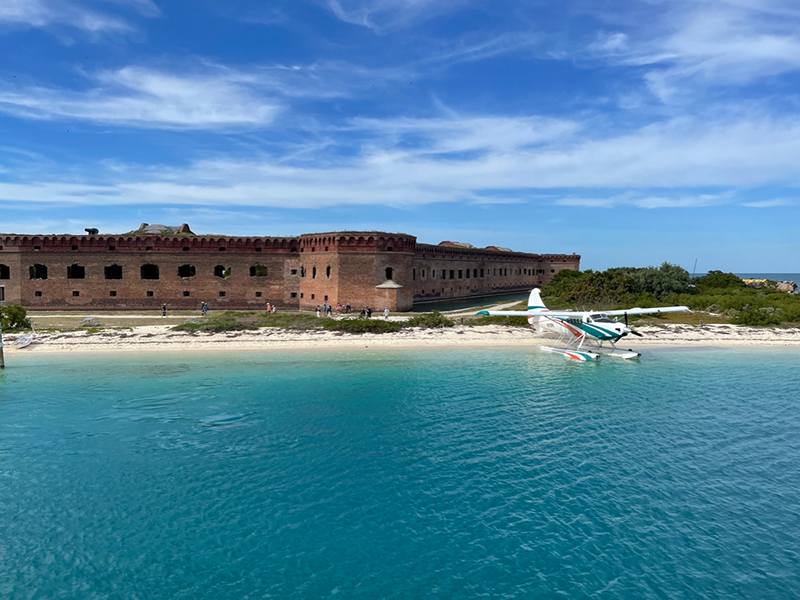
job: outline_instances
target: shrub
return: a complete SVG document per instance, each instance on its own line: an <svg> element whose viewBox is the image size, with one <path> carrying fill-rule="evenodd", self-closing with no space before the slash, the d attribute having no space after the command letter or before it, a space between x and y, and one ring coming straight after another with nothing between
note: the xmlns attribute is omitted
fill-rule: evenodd
<svg viewBox="0 0 800 600"><path fill-rule="evenodd" d="M391 333L399 331L403 328L403 323L394 321L386 321L379 319L346 318L344 319L325 319L322 323L323 328L330 331L338 331L355 334L372 333Z"/></svg>
<svg viewBox="0 0 800 600"><path fill-rule="evenodd" d="M433 328L453 327L455 325L455 321L443 315L438 311L431 311L433 312L417 315L406 321L406 326L410 327Z"/></svg>
<svg viewBox="0 0 800 600"><path fill-rule="evenodd" d="M473 319L468 322L469 325L491 325L495 324L514 327L528 327L528 318L523 316L512 316L508 317L498 316L482 316L477 318Z"/></svg>
<svg viewBox="0 0 800 600"><path fill-rule="evenodd" d="M18 304L11 304L4 307L0 305L0 325L3 331L18 331L32 328L27 316L26 308Z"/></svg>

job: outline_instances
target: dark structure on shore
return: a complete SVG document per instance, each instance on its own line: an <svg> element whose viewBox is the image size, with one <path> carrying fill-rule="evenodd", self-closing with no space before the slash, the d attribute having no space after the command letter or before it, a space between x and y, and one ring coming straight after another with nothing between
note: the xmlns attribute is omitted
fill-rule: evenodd
<svg viewBox="0 0 800 600"><path fill-rule="evenodd" d="M268 302L284 309L311 309L324 302L350 304L355 308L366 306L403 311L423 301L472 297L526 290L548 282L562 269L579 270L580 255L528 254L497 247L475 248L467 244L444 242L438 245L418 244L414 236L381 232L342 232L311 234L285 238L196 236L186 224L179 228L143 225L135 233L123 235L0 235L0 302L24 304L29 309L123 309L156 308L165 303L174 308L196 309L203 300L215 308L255 309L265 307Z"/></svg>

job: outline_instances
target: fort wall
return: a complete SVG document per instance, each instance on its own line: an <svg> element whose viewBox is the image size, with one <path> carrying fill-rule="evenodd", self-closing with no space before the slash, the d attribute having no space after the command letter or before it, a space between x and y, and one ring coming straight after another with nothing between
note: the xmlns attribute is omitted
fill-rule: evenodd
<svg viewBox="0 0 800 600"><path fill-rule="evenodd" d="M0 236L0 302L18 302L31 309L138 309L156 309L166 303L170 308L195 309L204 301L213 308L264 309L268 302L284 309L312 309L321 304L349 304L356 310L369 306L377 310L409 310L415 302L496 294L526 289L547 283L560 269L579 269L579 255L540 255L508 251L418 244L414 236L376 232L339 232L284 238L146 235L142 236Z"/></svg>

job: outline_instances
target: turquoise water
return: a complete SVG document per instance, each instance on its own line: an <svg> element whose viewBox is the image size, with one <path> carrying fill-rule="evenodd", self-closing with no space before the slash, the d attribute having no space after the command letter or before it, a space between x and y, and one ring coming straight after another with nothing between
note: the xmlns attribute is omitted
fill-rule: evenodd
<svg viewBox="0 0 800 600"><path fill-rule="evenodd" d="M376 351L367 349L302 353L82 356L9 355L9 368L0 375L0 598L555 598L793 598L800 594L800 353L783 350L648 350L640 362L577 364L532 350Z"/></svg>

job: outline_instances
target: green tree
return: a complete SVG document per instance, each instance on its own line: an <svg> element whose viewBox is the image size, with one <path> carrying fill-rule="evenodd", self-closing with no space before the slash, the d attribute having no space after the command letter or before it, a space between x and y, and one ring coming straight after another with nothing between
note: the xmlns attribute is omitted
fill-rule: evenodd
<svg viewBox="0 0 800 600"><path fill-rule="evenodd" d="M0 321L3 331L18 331L31 328L31 324L27 318L27 314L25 308L18 304L11 304L4 307L0 305Z"/></svg>

